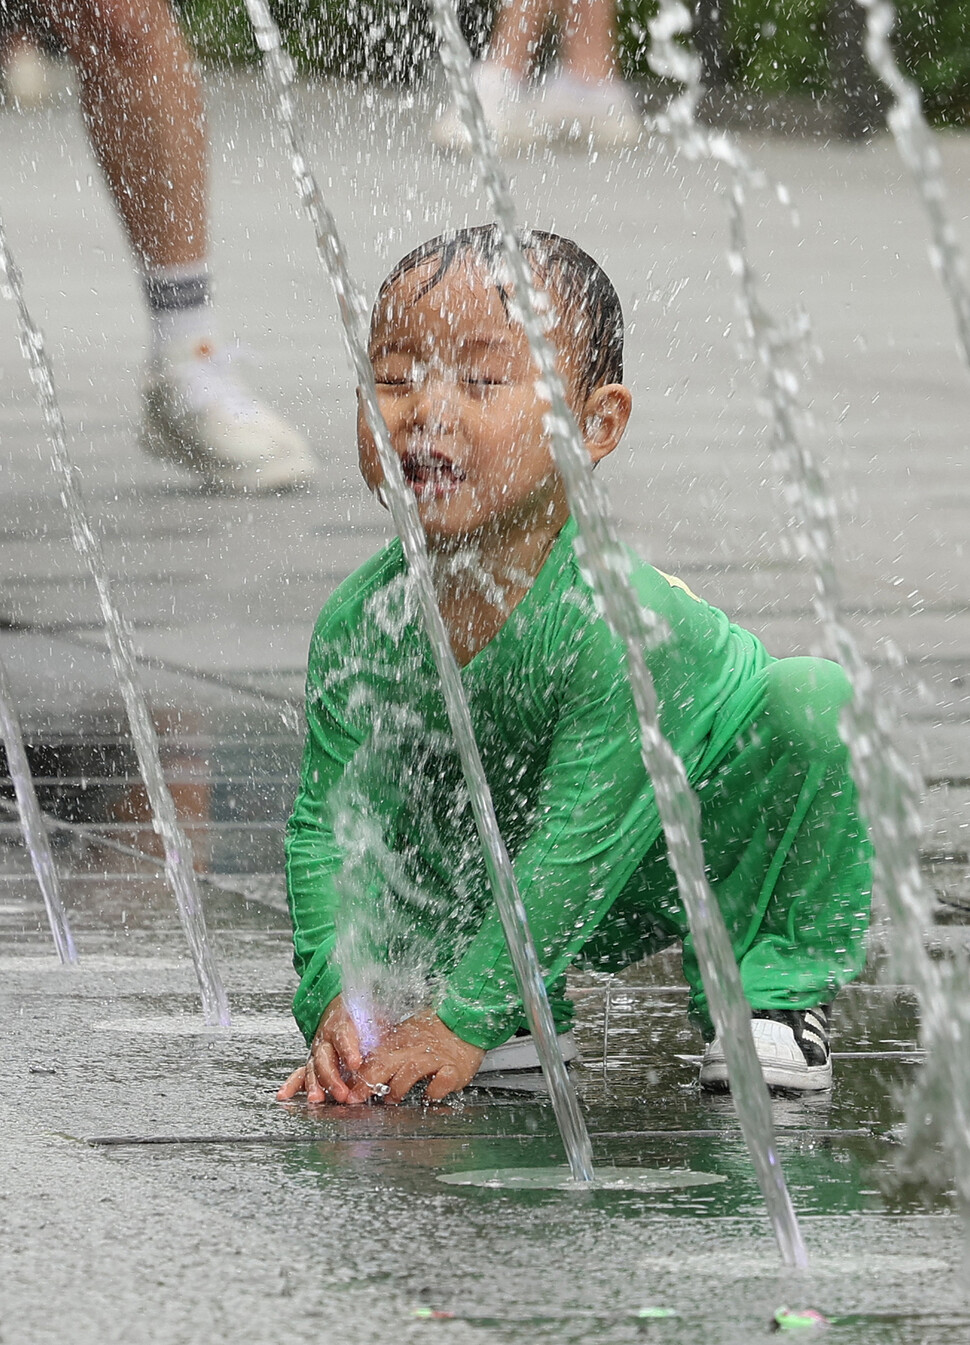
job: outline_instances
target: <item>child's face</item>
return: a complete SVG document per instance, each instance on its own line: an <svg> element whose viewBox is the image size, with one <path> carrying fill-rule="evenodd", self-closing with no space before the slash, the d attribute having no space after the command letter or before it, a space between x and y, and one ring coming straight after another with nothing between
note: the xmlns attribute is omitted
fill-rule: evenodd
<svg viewBox="0 0 970 1345"><path fill-rule="evenodd" d="M537 397L535 365L521 325L506 314L494 279L472 261L459 262L422 299L414 299L438 263L435 258L400 279L383 299L373 327L370 348L378 389L379 403L408 484L416 496L422 522L431 543L520 527L566 514L564 492L552 459L542 420L548 405ZM371 490L384 482L376 446L362 413L358 412L358 442L361 470ZM577 402L574 364L554 328L551 335L560 352L559 366L572 402Z"/></svg>

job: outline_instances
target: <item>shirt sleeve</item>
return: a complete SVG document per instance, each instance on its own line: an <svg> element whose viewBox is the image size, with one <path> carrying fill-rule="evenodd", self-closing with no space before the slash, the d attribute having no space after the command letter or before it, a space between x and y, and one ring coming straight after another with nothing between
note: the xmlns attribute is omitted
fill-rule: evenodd
<svg viewBox="0 0 970 1345"><path fill-rule="evenodd" d="M547 987L552 987L606 913L661 830L653 793L641 761L638 722L627 680L623 651L599 622L599 631L580 653L570 674L537 800L537 824L513 862ZM437 1011L444 1022L462 1038L487 1050L524 1025L524 1015L497 910L492 906L459 964L448 975L446 993Z"/></svg>
<svg viewBox="0 0 970 1345"><path fill-rule="evenodd" d="M287 891L294 936L294 966L301 979L293 1003L294 1016L308 1044L312 1039L322 1014L341 987L339 970L332 960L335 941L335 915L338 903L334 882L342 861L327 806L328 797L358 748L362 738L345 721L336 698L327 693L319 641L315 638L311 651L306 700L307 733L302 764L300 786L285 838Z"/></svg>

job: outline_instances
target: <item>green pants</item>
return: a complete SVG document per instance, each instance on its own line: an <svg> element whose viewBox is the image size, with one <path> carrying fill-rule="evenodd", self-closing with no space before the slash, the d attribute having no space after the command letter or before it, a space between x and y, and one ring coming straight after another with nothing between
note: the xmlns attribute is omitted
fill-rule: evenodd
<svg viewBox="0 0 970 1345"><path fill-rule="evenodd" d="M863 968L871 882L871 851L838 726L840 710L851 694L846 677L838 665L818 659L791 658L769 664L761 674L761 697L728 753L697 787L708 878L731 937L747 999L755 1009L805 1008L827 1001ZM677 940L682 941L684 972L690 988L690 1014L708 1038L714 1034L693 942L662 840L650 850L582 954L587 966L615 970Z"/></svg>

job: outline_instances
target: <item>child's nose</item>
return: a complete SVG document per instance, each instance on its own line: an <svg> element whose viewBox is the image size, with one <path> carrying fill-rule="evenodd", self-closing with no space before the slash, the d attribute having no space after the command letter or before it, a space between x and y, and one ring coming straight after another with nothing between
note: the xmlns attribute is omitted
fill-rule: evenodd
<svg viewBox="0 0 970 1345"><path fill-rule="evenodd" d="M455 379L439 372L428 371L415 386L415 394L413 404L415 422L423 428L439 430L453 424L456 417L456 397L457 385Z"/></svg>

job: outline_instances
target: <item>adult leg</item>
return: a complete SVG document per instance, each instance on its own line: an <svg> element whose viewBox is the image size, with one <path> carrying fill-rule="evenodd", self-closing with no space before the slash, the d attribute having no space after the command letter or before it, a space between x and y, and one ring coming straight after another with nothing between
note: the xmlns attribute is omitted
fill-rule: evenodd
<svg viewBox="0 0 970 1345"><path fill-rule="evenodd" d="M507 0L501 5L485 59L473 67L472 78L486 120L497 142L505 147L531 140L533 136L527 105L527 82L534 57L553 11L555 0ZM456 106L448 107L432 128L432 140L442 148L469 150L470 138Z"/></svg>
<svg viewBox="0 0 970 1345"><path fill-rule="evenodd" d="M89 135L136 255L146 268L203 263L207 249L206 206L206 144L202 96L193 60L166 0L49 0L50 19L78 69L82 108Z"/></svg>
<svg viewBox="0 0 970 1345"><path fill-rule="evenodd" d="M501 7L489 47L488 61L502 67L523 82L529 75L533 61L553 11L552 0L507 0Z"/></svg>
<svg viewBox="0 0 970 1345"><path fill-rule="evenodd" d="M616 80L619 76L616 52L615 15L613 0L571 0L566 8L563 29L561 60L563 70L584 83L593 84Z"/></svg>
<svg viewBox="0 0 970 1345"><path fill-rule="evenodd" d="M617 53L615 22L615 0L566 0L563 11L561 69L544 83L541 107L548 132L554 136L589 142L603 148L636 144L642 132L642 122L630 92L622 82Z"/></svg>
<svg viewBox="0 0 970 1345"><path fill-rule="evenodd" d="M192 58L166 0L43 0L43 8L77 66L85 124L143 274L152 330L152 349L145 391L145 447L154 454L198 472L208 482L225 488L259 492L302 484L314 476L314 462L302 437L248 393L229 369L213 330L207 267L207 196L206 141L201 89Z"/></svg>

